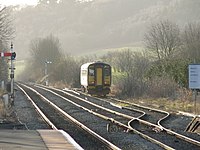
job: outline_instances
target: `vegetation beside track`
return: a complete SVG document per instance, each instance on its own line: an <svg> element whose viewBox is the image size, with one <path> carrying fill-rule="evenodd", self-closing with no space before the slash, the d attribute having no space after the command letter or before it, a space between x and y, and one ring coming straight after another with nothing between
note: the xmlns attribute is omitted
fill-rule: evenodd
<svg viewBox="0 0 200 150"><path fill-rule="evenodd" d="M195 104L194 100L184 100L178 99L174 100L170 100L166 98L153 99L151 98L144 99L140 98L142 99L128 99L125 101L138 104L145 106L152 107L154 108L164 110L173 113L173 112L176 113L180 111L186 112L188 113L195 114ZM200 104L197 99L196 108L196 114L200 114ZM128 104L127 104L121 104L119 105L128 106Z"/></svg>
<svg viewBox="0 0 200 150"><path fill-rule="evenodd" d="M4 119L5 117L5 109L2 97L5 92L4 90L0 89L0 119Z"/></svg>

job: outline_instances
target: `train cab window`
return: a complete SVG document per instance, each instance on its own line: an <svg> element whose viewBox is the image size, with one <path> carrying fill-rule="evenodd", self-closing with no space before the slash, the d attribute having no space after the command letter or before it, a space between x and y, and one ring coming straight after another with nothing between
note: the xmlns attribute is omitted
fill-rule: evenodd
<svg viewBox="0 0 200 150"><path fill-rule="evenodd" d="M94 76L94 68L89 68L89 76Z"/></svg>
<svg viewBox="0 0 200 150"><path fill-rule="evenodd" d="M110 76L110 69L107 65L104 69L104 75L106 76Z"/></svg>

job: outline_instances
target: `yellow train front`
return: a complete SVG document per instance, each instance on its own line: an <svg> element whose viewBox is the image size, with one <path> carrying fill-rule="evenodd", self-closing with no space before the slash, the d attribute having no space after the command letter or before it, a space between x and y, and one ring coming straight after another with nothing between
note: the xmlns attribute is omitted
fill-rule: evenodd
<svg viewBox="0 0 200 150"><path fill-rule="evenodd" d="M86 63L81 66L80 78L81 86L84 92L87 92L88 94L101 96L105 96L110 93L111 79L111 66L108 64L101 62L89 62L91 63Z"/></svg>

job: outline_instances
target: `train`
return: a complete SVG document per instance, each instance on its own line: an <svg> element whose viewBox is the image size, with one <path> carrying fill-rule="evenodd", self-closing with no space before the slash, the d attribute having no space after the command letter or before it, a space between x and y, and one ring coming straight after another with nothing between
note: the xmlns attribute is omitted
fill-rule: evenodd
<svg viewBox="0 0 200 150"><path fill-rule="evenodd" d="M82 65L81 64L80 79L81 87L82 91L87 93L91 95L104 96L105 96L110 93L111 81L111 66L108 64L103 62L99 62L100 61L96 62L92 62L86 63Z"/></svg>

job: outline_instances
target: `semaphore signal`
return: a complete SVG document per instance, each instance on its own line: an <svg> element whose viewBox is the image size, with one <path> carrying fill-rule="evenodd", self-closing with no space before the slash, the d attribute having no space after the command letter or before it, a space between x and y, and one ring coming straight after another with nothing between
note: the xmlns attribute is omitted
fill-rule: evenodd
<svg viewBox="0 0 200 150"><path fill-rule="evenodd" d="M11 56L11 60L14 60L16 56L16 53L14 52L1 52L0 55L0 57L7 57Z"/></svg>
<svg viewBox="0 0 200 150"><path fill-rule="evenodd" d="M1 57L4 57L11 56L11 53L9 52L1 52Z"/></svg>

